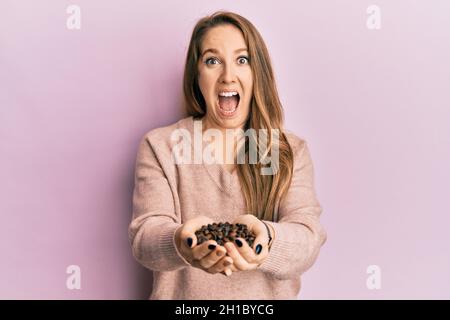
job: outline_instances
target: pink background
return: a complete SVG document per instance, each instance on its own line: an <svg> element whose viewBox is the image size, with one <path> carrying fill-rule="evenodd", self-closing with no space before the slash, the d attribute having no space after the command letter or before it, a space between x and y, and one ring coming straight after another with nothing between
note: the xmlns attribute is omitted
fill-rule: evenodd
<svg viewBox="0 0 450 320"><path fill-rule="evenodd" d="M330 236L315 266L304 275L300 299L339 299L450 298L450 206L448 202L450 186L450 1L445 1L241 1L120 1L116 0L34 1L2 0L0 6L0 226L0 298L121 299L146 299L151 291L151 275L132 258L126 231L130 220L134 165L139 138L150 129L175 122L183 116L181 104L181 76L189 37L196 20L220 8L235 11L251 20L261 32L270 50L287 119L286 126L309 142L316 170L316 190L324 209L322 220ZM82 273L81 290L67 290L66 285L66 266L79 264ZM81 6L81 30L68 30L66 9L71 3ZM366 268L373 264L381 266L381 290L368 290ZM373 4L381 7L381 30L368 30L366 8Z"/></svg>

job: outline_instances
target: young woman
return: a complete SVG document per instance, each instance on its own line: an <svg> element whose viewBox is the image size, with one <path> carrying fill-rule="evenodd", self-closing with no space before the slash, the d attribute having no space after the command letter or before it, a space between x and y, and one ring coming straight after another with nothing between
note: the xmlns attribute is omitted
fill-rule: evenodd
<svg viewBox="0 0 450 320"><path fill-rule="evenodd" d="M142 138L137 155L133 199L133 215L129 231L134 256L141 264L154 272L153 291L149 299L297 299L301 284L300 277L314 263L327 236L319 221L322 208L315 194L313 164L306 141L283 128L283 110L278 96L268 51L260 34L248 20L237 14L228 12L217 12L200 20L194 28L188 49L184 75L184 92L188 116L169 126L153 129ZM253 241L249 242L241 236L222 243L214 238L201 242L195 233L204 225L219 223L245 224L254 235ZM231 162L198 161L198 155L208 155L204 133L210 137L214 136L214 155L224 152ZM180 137L184 139L182 152L185 162L179 163ZM272 174L262 173L270 159L273 165ZM266 132L266 139L255 138L260 131ZM263 161L251 161L254 151Z"/></svg>

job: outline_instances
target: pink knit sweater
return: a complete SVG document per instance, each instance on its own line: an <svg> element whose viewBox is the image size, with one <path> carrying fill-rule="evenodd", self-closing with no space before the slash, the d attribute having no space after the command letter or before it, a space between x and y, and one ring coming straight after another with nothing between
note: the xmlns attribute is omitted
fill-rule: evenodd
<svg viewBox="0 0 450 320"><path fill-rule="evenodd" d="M222 274L211 274L191 266L179 253L174 242L174 231L185 221L198 215L210 216L214 221L232 221L235 217L244 213L245 201L236 171L229 173L221 164L175 164L172 154L172 147L178 142L170 140L174 129L185 129L194 137L194 121L197 125L202 122L191 117L187 117L171 125L151 130L140 141L136 161L132 219L129 229L129 236L134 257L144 266L153 271L153 291L148 299L297 299L301 285L300 276L315 262L321 246L326 242L327 234L318 219L323 209L315 196L313 164L306 141L289 131L285 132L294 152L294 173L292 183L285 199L279 205L279 220L275 222L266 222L274 227L276 237L267 258L256 270L235 272L229 277Z"/></svg>

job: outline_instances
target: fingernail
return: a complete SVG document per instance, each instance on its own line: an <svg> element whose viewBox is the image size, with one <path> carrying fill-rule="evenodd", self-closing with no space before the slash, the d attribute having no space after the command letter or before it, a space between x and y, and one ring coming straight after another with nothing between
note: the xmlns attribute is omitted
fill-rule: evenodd
<svg viewBox="0 0 450 320"><path fill-rule="evenodd" d="M235 242L238 246L238 247L242 247L243 244L242 243L239 239L236 239Z"/></svg>
<svg viewBox="0 0 450 320"><path fill-rule="evenodd" d="M260 254L262 250L262 245L260 244L258 244L255 249L256 254Z"/></svg>
<svg viewBox="0 0 450 320"><path fill-rule="evenodd" d="M224 264L224 266L227 266L231 264L231 262L229 261L225 261Z"/></svg>
<svg viewBox="0 0 450 320"><path fill-rule="evenodd" d="M189 237L188 239L187 237L187 244L190 248L192 246L193 240L193 239Z"/></svg>
<svg viewBox="0 0 450 320"><path fill-rule="evenodd" d="M217 251L216 253L218 257L219 255L219 257L223 255L223 252L222 251Z"/></svg>
<svg viewBox="0 0 450 320"><path fill-rule="evenodd" d="M208 247L208 249L213 250L217 247L213 244L210 244Z"/></svg>

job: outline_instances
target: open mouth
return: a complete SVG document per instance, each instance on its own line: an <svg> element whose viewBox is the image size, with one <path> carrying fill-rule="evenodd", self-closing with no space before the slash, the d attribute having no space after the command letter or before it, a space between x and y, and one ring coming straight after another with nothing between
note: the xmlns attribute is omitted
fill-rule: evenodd
<svg viewBox="0 0 450 320"><path fill-rule="evenodd" d="M236 91L226 91L222 92L219 92L218 96L218 100L219 110L222 115L226 117L229 117L234 115L239 105L240 100L240 96L238 92Z"/></svg>

